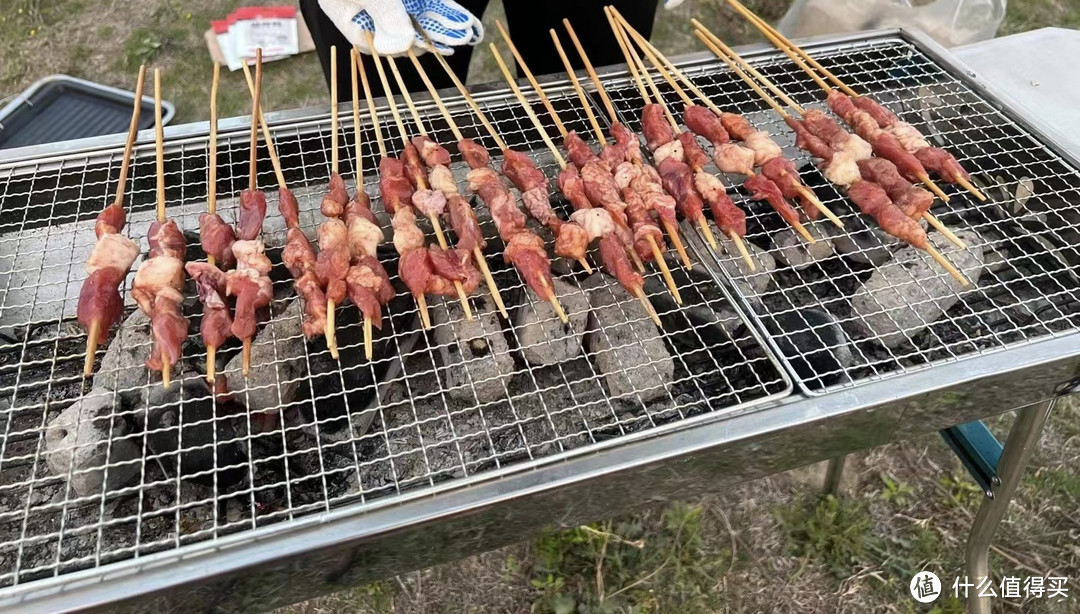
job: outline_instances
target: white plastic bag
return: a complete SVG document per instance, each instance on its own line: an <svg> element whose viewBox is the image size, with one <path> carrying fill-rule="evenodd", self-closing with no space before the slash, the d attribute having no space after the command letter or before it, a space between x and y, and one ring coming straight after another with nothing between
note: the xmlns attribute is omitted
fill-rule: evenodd
<svg viewBox="0 0 1080 614"><path fill-rule="evenodd" d="M913 7L908 0L796 0L778 24L779 30L790 37L799 37L903 26L920 28L943 45L949 47L993 38L1004 17L1007 0L936 0Z"/></svg>

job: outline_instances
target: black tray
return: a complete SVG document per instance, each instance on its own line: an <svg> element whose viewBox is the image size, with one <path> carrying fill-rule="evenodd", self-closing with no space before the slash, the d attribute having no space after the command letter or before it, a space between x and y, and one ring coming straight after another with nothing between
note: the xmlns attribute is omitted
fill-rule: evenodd
<svg viewBox="0 0 1080 614"><path fill-rule="evenodd" d="M129 128L134 93L63 75L54 75L38 81L0 111L0 150L125 132ZM139 124L140 130L154 125L153 98L144 95ZM174 114L173 104L163 102L163 123L167 124Z"/></svg>

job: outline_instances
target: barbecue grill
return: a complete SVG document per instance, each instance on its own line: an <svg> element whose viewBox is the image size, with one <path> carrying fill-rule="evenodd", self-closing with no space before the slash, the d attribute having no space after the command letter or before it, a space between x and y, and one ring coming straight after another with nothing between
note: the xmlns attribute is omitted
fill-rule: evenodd
<svg viewBox="0 0 1080 614"><path fill-rule="evenodd" d="M916 267L852 212L813 170L801 174L848 224L843 254L784 256L784 265L747 272L736 255L715 252L696 240L687 245L700 264L691 272L672 266L685 303L672 303L657 272L647 275L646 292L662 316L662 332L612 278L563 270L560 278L586 287L565 329L491 249L487 259L505 296L513 298L510 327L481 302L473 323L448 301L431 303L435 332L422 334L411 302L392 303L372 362L348 359L361 348L359 318L338 320L341 365L328 360L325 345L303 342L283 265L277 264L272 325L255 342L270 357L257 380L229 379L235 399L223 401L194 385L205 351L191 339L171 397L149 380L118 386L124 354L146 356L148 340L115 330L95 376L113 384L96 421L67 425L100 462L76 469L75 455L57 456L48 439L51 425L82 393L83 336L74 325L75 304L93 237L91 221L111 193L123 150L112 138L18 150L0 168L0 419L0 606L42 612L89 606L263 609L512 542L542 526L571 526L660 499L716 491L732 483L1049 400L1069 387L1078 367L1080 175L1076 164L921 34L894 30L814 41L804 47L846 82L881 99L954 152L992 198L983 204L959 193L937 215L954 229L967 231L973 286L960 292L904 272ZM287 178L300 202L302 227L313 233L329 167L329 113L309 110L268 115ZM194 124L167 131L166 180L170 215L189 230L206 207L206 125ZM676 62L722 107L741 111L761 127L789 139L781 121L720 62L697 54ZM510 147L530 152L549 178L558 168L510 91L490 88L475 95ZM246 183L249 119L235 118L220 125L218 208L228 220ZM142 139L132 163L128 234L141 237L154 216L153 148ZM772 50L756 47L741 53L804 106L822 98L803 73ZM626 124L637 129L641 100L621 67L600 74ZM544 86L568 128L588 133L584 111L566 80L547 79ZM540 367L526 356L583 335L590 354ZM751 211L747 241L768 253L778 229L755 204L739 202ZM463 100L444 97L462 132L494 149ZM269 393L278 399L272 424L257 424L236 404ZM433 139L454 142L433 103L418 102ZM284 224L272 205L263 233L271 252L284 242ZM361 112L360 136L368 170L377 158L368 113ZM888 281L868 307L855 308L856 296L874 274ZM261 154L260 184L269 185L274 172ZM488 241L497 237L491 220L480 217ZM341 174L350 178L356 160L344 157ZM345 120L346 149L351 154L354 128ZM392 276L394 256L381 254Z"/></svg>

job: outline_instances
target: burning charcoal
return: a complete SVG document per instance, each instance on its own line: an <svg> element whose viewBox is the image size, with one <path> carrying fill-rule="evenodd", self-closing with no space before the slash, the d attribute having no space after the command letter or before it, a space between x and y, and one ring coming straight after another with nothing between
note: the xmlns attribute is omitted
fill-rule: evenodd
<svg viewBox="0 0 1080 614"><path fill-rule="evenodd" d="M780 263L790 266L798 270L830 257L834 254L835 248L820 224L812 224L807 226L807 231L818 241L813 244L809 243L792 228L784 229L771 236L775 248L772 253Z"/></svg>
<svg viewBox="0 0 1080 614"><path fill-rule="evenodd" d="M151 350L152 342L149 317L140 310L136 310L122 322L113 337L94 377L94 387L117 391L124 402L133 405L139 402L142 389L151 380L145 363Z"/></svg>
<svg viewBox="0 0 1080 614"><path fill-rule="evenodd" d="M800 377L806 380L818 380L825 386L835 384L843 375L843 369L852 364L853 356L847 336L833 317L824 311L807 308L766 319L766 324L776 339L780 350L788 359Z"/></svg>
<svg viewBox="0 0 1080 614"><path fill-rule="evenodd" d="M46 461L53 474L64 477L77 496L87 496L99 493L107 478L106 490L114 490L123 487L140 474L140 448L127 435L126 424L122 418L114 415L118 411L119 400L113 391L102 388L96 388L66 409L51 421L45 435Z"/></svg>
<svg viewBox="0 0 1080 614"><path fill-rule="evenodd" d="M832 240L836 252L857 263L877 266L891 259L893 251L905 247L906 243L884 232L867 215L845 216L845 228L841 229L834 226L826 226L827 232L833 235ZM920 219L920 225L925 229L928 223Z"/></svg>
<svg viewBox="0 0 1080 614"><path fill-rule="evenodd" d="M658 330L638 300L601 274L597 272L585 280L582 285L592 307L586 345L599 371L604 374L609 394L613 397L636 396L644 403L666 395L665 383L673 379L674 363Z"/></svg>
<svg viewBox="0 0 1080 614"><path fill-rule="evenodd" d="M959 300L962 289L959 283L949 275L926 253L911 247L906 247L897 251L892 261L876 270L851 300L853 314L861 318L870 332L888 347L896 346L932 323ZM957 248L939 233L930 233L931 242L973 283L973 288L983 270L983 250L976 232L959 229L954 233L970 246L965 250Z"/></svg>
<svg viewBox="0 0 1080 614"><path fill-rule="evenodd" d="M724 234L710 221L710 229L718 239L719 247L718 253L721 257L721 264L726 272L733 278L740 292L749 297L757 296L765 292L772 278L772 273L776 268L776 261L770 253L744 240L745 246L755 264L755 270L751 272L732 240L723 238Z"/></svg>
<svg viewBox="0 0 1080 614"><path fill-rule="evenodd" d="M292 300L282 312L275 311L274 316L256 335L251 348L251 366L248 376L242 375L242 355L238 354L229 361L224 370L228 383L228 389L233 395L235 400L253 412L258 412L281 408L289 404L296 398L305 366L305 340L302 328L302 308L300 300Z"/></svg>
<svg viewBox="0 0 1080 614"><path fill-rule="evenodd" d="M569 324L562 324L550 303L533 300L531 304L518 306L514 326L523 355L528 362L535 365L547 365L570 361L581 353L581 338L587 327L589 303L583 292L574 285L555 279L554 289L570 321Z"/></svg>
<svg viewBox="0 0 1080 614"><path fill-rule="evenodd" d="M474 388L477 403L485 403L506 397L505 382L514 371L514 364L499 321L500 317L489 294L478 291L472 301L474 320L466 321L458 301L443 301L441 305L433 306L432 313L434 336L444 368L444 382L451 397L461 400L472 401Z"/></svg>
<svg viewBox="0 0 1080 614"><path fill-rule="evenodd" d="M219 405L216 413L213 396L204 376L194 372L183 373L182 382L174 381L169 388L159 385L147 387L145 391L145 426L148 446L168 471L178 472L182 476L193 476L194 481L209 485L215 483L215 469L218 487L231 486L244 477L245 469L242 464L247 457L229 418L216 418L217 413L225 415L233 412L223 410Z"/></svg>

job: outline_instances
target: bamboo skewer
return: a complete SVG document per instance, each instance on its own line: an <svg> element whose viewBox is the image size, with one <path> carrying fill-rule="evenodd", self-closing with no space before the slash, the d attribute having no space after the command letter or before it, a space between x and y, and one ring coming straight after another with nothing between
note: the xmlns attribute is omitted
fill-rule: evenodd
<svg viewBox="0 0 1080 614"><path fill-rule="evenodd" d="M660 269L668 289L678 304L682 305L682 299L668 266L658 245L652 236L648 236L648 241L655 261ZM558 36L554 29L550 29L550 34L569 77L583 107L588 108L589 104L573 70L572 66L562 46ZM603 142L602 130L595 122L592 127L599 139ZM612 116L611 121L616 122L618 117ZM564 131L563 136L567 136Z"/></svg>
<svg viewBox="0 0 1080 614"><path fill-rule="evenodd" d="M786 113L774 99L757 85L751 77L737 66L733 58L711 42L699 27L696 33L701 40L719 57L729 64L732 68L766 103L780 114L786 117ZM951 275L963 285L967 286L970 282L929 243L922 248L928 253Z"/></svg>
<svg viewBox="0 0 1080 614"><path fill-rule="evenodd" d="M287 185L276 149L273 143L273 139L260 104L259 115L259 121L264 140L266 144L279 189L287 189ZM246 62L242 62L241 65L250 94L254 96L254 82L250 71Z"/></svg>
<svg viewBox="0 0 1080 614"><path fill-rule="evenodd" d="M495 142L500 151L505 154L509 149L508 147L477 103L468 90L445 61L441 55L436 55L444 69L455 85L466 102L480 121L489 135ZM593 270L586 260L582 259L577 260L588 274L592 274Z"/></svg>
<svg viewBox="0 0 1080 614"><path fill-rule="evenodd" d="M505 78L521 104L550 149L561 168L565 168L566 162L544 129L542 124L531 107L527 104L527 100L510 73L506 65L494 44L490 43L489 47L499 66ZM568 319L556 296L553 288L550 288L549 300L559 317L564 324L568 323Z"/></svg>
<svg viewBox="0 0 1080 614"><path fill-rule="evenodd" d="M702 42L719 57L725 61L735 72L741 76L748 72L772 91L780 95L785 102L803 116L805 111L784 94L766 77L744 60L721 40L706 29L696 19L691 21L697 28L695 33ZM926 211L921 215L925 220L958 247L967 248L966 244L930 212ZM829 91L829 86L816 75L812 73L808 73L817 82ZM758 85L751 80L746 82L760 94L762 93ZM779 111L783 117L787 116L785 112ZM792 58L798 60L797 56Z"/></svg>
<svg viewBox="0 0 1080 614"><path fill-rule="evenodd" d="M429 78L426 72L413 52L409 50L408 55L421 78L427 87L429 92L450 128L453 135L459 142L464 137ZM509 315L499 290L495 283L485 257L478 246L473 248L473 256L483 276L490 293L500 313L505 319L509 320Z"/></svg>
<svg viewBox="0 0 1080 614"><path fill-rule="evenodd" d="M257 145L261 104L262 72L262 47L256 49L254 88L252 95L252 120L250 132L249 190L253 192L257 190ZM242 362L242 374L246 377L250 371L250 359L252 338L243 339Z"/></svg>
<svg viewBox="0 0 1080 614"><path fill-rule="evenodd" d="M416 124L420 135L425 135L425 130L421 118L403 81L393 56L385 56L405 103ZM446 239L440 222L436 214L430 213L428 218L434 230L439 245L443 250L448 249L449 245ZM467 295L461 282L455 280L453 283L458 294L466 319L471 321L473 316ZM404 146L409 146L409 140L404 125L399 116L395 116ZM419 189L427 189L428 187L426 179L420 170L417 170L416 184ZM389 85L384 81L384 87L388 100L392 106L396 106ZM377 59L377 53L373 51ZM380 71L380 76L384 75Z"/></svg>
<svg viewBox="0 0 1080 614"><path fill-rule="evenodd" d="M155 124L156 183L157 201L157 221L162 223L166 221L165 200L163 135L161 77L160 69L154 69ZM171 383L171 364L166 356L162 361L162 369L163 387L168 388Z"/></svg>
<svg viewBox="0 0 1080 614"><path fill-rule="evenodd" d="M560 133L565 135L567 131L550 100L540 86L532 72L527 68L524 60L500 20L496 20L496 25L500 33L518 64L523 70L527 79L545 107ZM591 122L595 122L595 118L590 108L586 107L586 112ZM604 143L604 136L597 131L602 146Z"/></svg>
<svg viewBox="0 0 1080 614"><path fill-rule="evenodd" d="M338 136L338 93L337 70L337 47L333 44L330 49L331 53L331 165L332 176L339 174ZM339 360L339 353L336 341L336 305L333 299L327 298L327 315L324 334L329 352L335 360Z"/></svg>
<svg viewBox="0 0 1080 614"><path fill-rule="evenodd" d="M381 157L385 158L388 154L379 122L377 108L371 95L370 85L363 62L357 62L362 85L365 93L376 137L377 146ZM422 327L426 330L432 328L425 295L414 295L417 305ZM389 94L385 77L377 57L375 55L375 64L384 85L389 100ZM396 118L396 105L391 104L391 109Z"/></svg>
<svg viewBox="0 0 1080 614"><path fill-rule="evenodd" d="M356 187L357 192L363 191L363 160L360 137L359 120L359 94L357 74L357 67L359 60L357 49L353 48L350 51L350 74L351 80L352 108L356 165L355 169ZM370 316L364 313L364 334L365 356L368 361L373 360L372 322Z"/></svg>
<svg viewBox="0 0 1080 614"><path fill-rule="evenodd" d="M220 76L220 65L215 61L213 71L210 106L210 134L209 139L207 200L208 204L208 211L211 215L216 213L217 142L217 127L218 121L217 98ZM206 373L207 381L213 384L216 378L216 346L207 345L207 362ZM216 266L214 255L208 255L207 260L211 266Z"/></svg>
<svg viewBox="0 0 1080 614"><path fill-rule="evenodd" d="M527 100L511 74L493 42L489 47L506 81L525 110L536 128L541 134L545 142L562 168L566 167L567 162L559 153L558 149L547 135L542 123L528 104ZM639 287L636 294L644 307L659 328L662 328L662 324L652 306ZM555 299L552 293L553 307ZM555 309L561 312L561 307Z"/></svg>
<svg viewBox="0 0 1080 614"><path fill-rule="evenodd" d="M134 144L138 131L138 127L143 95L146 69L145 65L141 65L138 74L138 80L136 88L132 113L117 185L116 195L112 204L122 207ZM101 339L101 320L92 320L88 333L84 366L84 378L92 375L95 355Z"/></svg>

